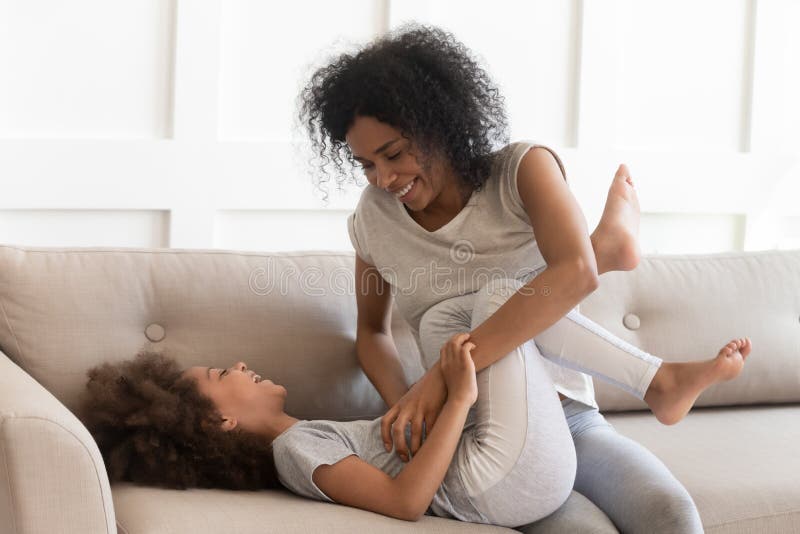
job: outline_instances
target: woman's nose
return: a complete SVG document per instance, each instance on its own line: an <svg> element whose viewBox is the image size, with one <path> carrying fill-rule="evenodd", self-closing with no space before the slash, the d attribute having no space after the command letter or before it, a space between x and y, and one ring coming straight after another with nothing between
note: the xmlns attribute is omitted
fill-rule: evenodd
<svg viewBox="0 0 800 534"><path fill-rule="evenodd" d="M377 186L383 189L387 189L396 179L397 175L392 169L388 168L381 169L380 166L377 170Z"/></svg>
<svg viewBox="0 0 800 534"><path fill-rule="evenodd" d="M235 364L234 363L234 368L242 372L246 371L247 369L247 367L245 363L241 361L240 361Z"/></svg>

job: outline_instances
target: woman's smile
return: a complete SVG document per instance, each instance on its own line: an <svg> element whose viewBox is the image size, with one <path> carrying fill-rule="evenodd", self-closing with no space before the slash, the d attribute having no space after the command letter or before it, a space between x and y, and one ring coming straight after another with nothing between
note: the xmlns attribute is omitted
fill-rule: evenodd
<svg viewBox="0 0 800 534"><path fill-rule="evenodd" d="M405 203L409 202L416 196L418 180L416 176L414 179L399 191L394 193L395 197L399 199L400 201Z"/></svg>

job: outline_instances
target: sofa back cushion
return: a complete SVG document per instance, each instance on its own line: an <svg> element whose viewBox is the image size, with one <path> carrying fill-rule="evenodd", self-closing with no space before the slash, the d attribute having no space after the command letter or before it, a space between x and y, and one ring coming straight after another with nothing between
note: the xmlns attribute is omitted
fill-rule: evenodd
<svg viewBox="0 0 800 534"><path fill-rule="evenodd" d="M29 248L0 246L0 348L74 412L85 386L87 369L101 362L127 359L144 349L167 353L186 366L201 365L228 367L240 359L264 377L288 388L286 411L300 418L343 419L373 418L385 412L384 403L358 365L355 353L356 308L353 285L354 255L347 252L317 252L255 253L209 250L81 248ZM409 328L395 310L392 327L410 382L422 373L418 351Z"/></svg>
<svg viewBox="0 0 800 534"><path fill-rule="evenodd" d="M88 369L101 362L128 359L144 348L169 354L185 365L228 366L239 360L288 389L286 410L297 417L342 420L378 417L387 408L358 365L355 352L356 309L353 282L354 257L352 252L308 252L256 253L214 250L81 248L32 248L0 246L0 348L72 410L76 409ZM736 380L709 388L697 402L701 406L788 402L800 402L800 251L768 251L687 256L646 256L633 272L603 274L599 289L581 304L582 312L618 336L668 361L711 358L732 337L750 336L755 346L742 375ZM419 352L408 326L394 307L391 327L409 383L422 374ZM595 379L598 401L604 410L644 409L644 403Z"/></svg>

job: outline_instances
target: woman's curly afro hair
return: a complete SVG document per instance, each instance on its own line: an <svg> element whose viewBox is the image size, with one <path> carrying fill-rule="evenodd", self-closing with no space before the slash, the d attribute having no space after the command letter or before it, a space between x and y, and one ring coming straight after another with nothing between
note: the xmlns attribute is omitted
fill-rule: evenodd
<svg viewBox="0 0 800 534"><path fill-rule="evenodd" d="M180 489L195 487L256 490L278 486L271 446L263 437L237 429L225 432L218 427L223 422L212 400L200 393L195 379L183 376L181 369L175 360L164 355L145 351L140 353L133 359L112 364L104 363L89 370L87 388L84 394L81 418L95 439L101 452L111 481L128 481L141 484Z"/></svg>
<svg viewBox="0 0 800 534"><path fill-rule="evenodd" d="M421 153L424 166L433 155L443 157L463 183L473 189L481 189L489 174L492 151L508 141L507 120L503 98L487 73L472 56L469 50L450 33L435 27L409 24L375 40L353 54L343 53L327 65L315 71L299 96L299 118L309 137L315 157L317 187L327 180L331 167L340 190L354 162L344 137L357 116L371 116L396 128L415 141Z"/></svg>

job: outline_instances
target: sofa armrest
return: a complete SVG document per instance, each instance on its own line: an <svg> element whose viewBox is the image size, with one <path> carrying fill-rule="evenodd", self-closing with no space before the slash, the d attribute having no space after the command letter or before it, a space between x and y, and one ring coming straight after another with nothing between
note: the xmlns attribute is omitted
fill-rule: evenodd
<svg viewBox="0 0 800 534"><path fill-rule="evenodd" d="M110 486L101 454L91 435L75 415L21 368L0 351L0 518L8 518L0 521L0 534L25 534L37 532L116 533L116 525Z"/></svg>

